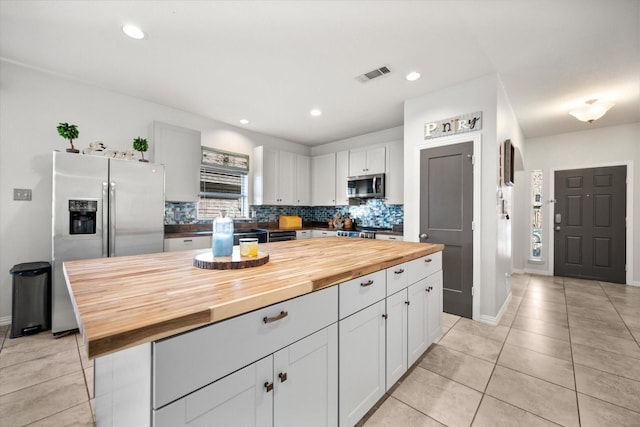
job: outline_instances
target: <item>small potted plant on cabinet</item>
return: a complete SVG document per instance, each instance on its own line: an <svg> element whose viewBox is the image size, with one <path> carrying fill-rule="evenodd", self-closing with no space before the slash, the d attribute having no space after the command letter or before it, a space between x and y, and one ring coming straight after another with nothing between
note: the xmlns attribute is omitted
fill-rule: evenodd
<svg viewBox="0 0 640 427"><path fill-rule="evenodd" d="M147 139L139 137L138 137L133 140L133 149L140 152L142 157L139 161L144 162L148 162L148 160L144 158L144 154L148 149L148 143Z"/></svg>
<svg viewBox="0 0 640 427"><path fill-rule="evenodd" d="M70 125L67 123L60 123L57 127L57 132L58 130L59 135L66 139L68 139L71 145L71 148L66 149L67 152L72 153L79 153L79 150L74 148L73 139L77 139L79 135L79 132L76 125Z"/></svg>

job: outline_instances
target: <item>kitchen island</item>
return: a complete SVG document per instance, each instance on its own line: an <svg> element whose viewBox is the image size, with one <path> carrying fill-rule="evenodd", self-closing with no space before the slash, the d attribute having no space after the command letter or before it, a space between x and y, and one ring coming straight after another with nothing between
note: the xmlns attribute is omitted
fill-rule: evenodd
<svg viewBox="0 0 640 427"><path fill-rule="evenodd" d="M342 338L349 333L340 326L368 311L384 307L391 289L410 295L412 288L424 287L421 299L441 283L441 245L361 239L328 238L261 244L260 251L269 253L270 261L264 266L238 270L203 270L192 266L193 257L203 250L65 262L65 274L89 357L96 359L96 401L98 425L187 425L190 421L203 422L203 417L210 416L215 420L235 419L234 424L269 418L274 425L288 424L281 418L285 412L278 404L288 407L296 400L311 410L310 400L321 402L319 410L330 425L338 425L336 388L349 381L338 381L337 362L343 363L342 350L338 351L338 329L342 349ZM298 390L291 393L291 400L286 404L284 384L301 387L301 380L290 380L275 368L279 360L293 361L292 353L317 355L325 364L301 371L314 378L308 386L324 396L298 401L306 395ZM343 416L343 402L340 398L340 425L352 424L366 405ZM383 308L383 316L375 316L384 341L386 312ZM430 312L441 315L441 290ZM276 381L261 381L279 374L280 398ZM421 319L427 319L424 311L415 311ZM405 286L393 284L404 276ZM258 397L255 387L267 391ZM287 414L289 421L302 414ZM215 410L209 407L214 400L218 403ZM242 414L249 416L247 420L239 421ZM437 279L431 285L426 276ZM423 353L426 348L423 342L419 347ZM382 395L386 388L383 374ZM302 348L309 345L319 351Z"/></svg>

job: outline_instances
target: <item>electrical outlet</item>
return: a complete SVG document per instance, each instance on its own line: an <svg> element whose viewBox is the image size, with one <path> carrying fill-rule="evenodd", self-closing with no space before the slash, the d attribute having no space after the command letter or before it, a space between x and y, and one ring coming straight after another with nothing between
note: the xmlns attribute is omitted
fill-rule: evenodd
<svg viewBox="0 0 640 427"><path fill-rule="evenodd" d="M32 190L30 189L15 189L14 187L13 194L13 200L31 201L32 199Z"/></svg>

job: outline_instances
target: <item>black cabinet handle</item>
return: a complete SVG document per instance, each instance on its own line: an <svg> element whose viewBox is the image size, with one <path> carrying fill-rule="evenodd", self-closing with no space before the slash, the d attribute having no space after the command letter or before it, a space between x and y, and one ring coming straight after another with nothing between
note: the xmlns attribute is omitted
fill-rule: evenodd
<svg viewBox="0 0 640 427"><path fill-rule="evenodd" d="M267 393L273 390L273 382L270 382L268 381L264 383L264 388L265 386L266 390Z"/></svg>
<svg viewBox="0 0 640 427"><path fill-rule="evenodd" d="M287 373L280 373L278 376L281 382L281 383L286 381L287 379Z"/></svg>
<svg viewBox="0 0 640 427"><path fill-rule="evenodd" d="M263 319L263 321L265 324L277 321L282 319L288 316L288 312L286 311L281 311L279 315L272 317L266 317L266 315Z"/></svg>
<svg viewBox="0 0 640 427"><path fill-rule="evenodd" d="M430 258L428 258L426 259L425 260L426 263L431 263L432 261L432 259Z"/></svg>
<svg viewBox="0 0 640 427"><path fill-rule="evenodd" d="M397 275L404 273L405 270L403 269L398 269L400 270L396 270L395 269L394 274L399 274Z"/></svg>
<svg viewBox="0 0 640 427"><path fill-rule="evenodd" d="M387 319L388 317L388 315L387 314L383 314L382 317L382 318Z"/></svg>
<svg viewBox="0 0 640 427"><path fill-rule="evenodd" d="M369 281L361 283L360 285L363 287L371 286L374 282L373 280L369 280Z"/></svg>

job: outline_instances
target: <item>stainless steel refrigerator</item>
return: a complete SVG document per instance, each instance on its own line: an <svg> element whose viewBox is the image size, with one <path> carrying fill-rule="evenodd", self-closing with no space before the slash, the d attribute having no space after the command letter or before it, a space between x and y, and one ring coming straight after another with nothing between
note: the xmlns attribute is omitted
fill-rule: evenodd
<svg viewBox="0 0 640 427"><path fill-rule="evenodd" d="M52 237L53 292L52 311L52 330L54 334L78 328L74 310L63 274L62 263L66 261L84 259L163 252L164 216L164 165L61 152L53 152Z"/></svg>

